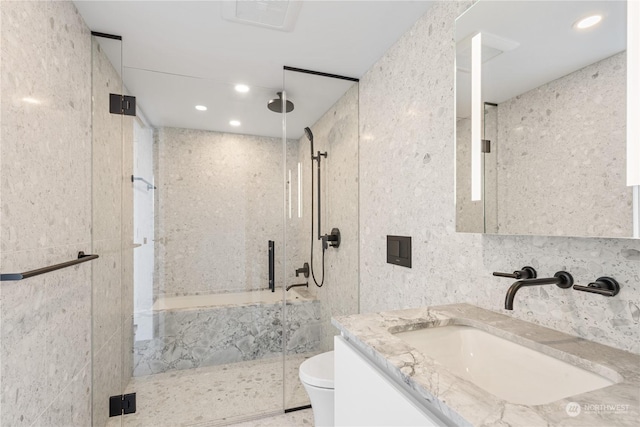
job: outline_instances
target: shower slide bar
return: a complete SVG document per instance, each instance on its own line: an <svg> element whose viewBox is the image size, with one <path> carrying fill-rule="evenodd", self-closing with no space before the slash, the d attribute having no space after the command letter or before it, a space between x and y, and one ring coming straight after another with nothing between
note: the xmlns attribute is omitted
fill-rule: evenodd
<svg viewBox="0 0 640 427"><path fill-rule="evenodd" d="M271 292L275 292L275 242L269 239L268 244L268 266L269 276L268 287Z"/></svg>
<svg viewBox="0 0 640 427"><path fill-rule="evenodd" d="M136 177L133 175L132 174L131 179L132 182L137 181L141 181L147 185L147 190L156 189L157 187L152 184L152 183L141 177Z"/></svg>
<svg viewBox="0 0 640 427"><path fill-rule="evenodd" d="M46 267L21 273L0 274L0 281L15 281L29 278L61 269L69 267L95 259L96 259L100 256L94 254L88 255L81 251L78 254L77 259L70 261Z"/></svg>

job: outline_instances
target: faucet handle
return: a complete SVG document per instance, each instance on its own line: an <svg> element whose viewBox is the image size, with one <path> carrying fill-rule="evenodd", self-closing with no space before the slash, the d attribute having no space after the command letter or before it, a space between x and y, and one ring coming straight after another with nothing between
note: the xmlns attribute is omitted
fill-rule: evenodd
<svg viewBox="0 0 640 427"><path fill-rule="evenodd" d="M310 272L309 264L306 262L305 262L302 268L296 269L295 272L296 277L298 277L301 272L303 274L305 278L308 278L309 276L309 270Z"/></svg>
<svg viewBox="0 0 640 427"><path fill-rule="evenodd" d="M514 278L518 280L525 279L532 279L537 277L537 273L535 269L529 266L521 267L521 270L517 270L512 273L493 272L493 276L502 277Z"/></svg>
<svg viewBox="0 0 640 427"><path fill-rule="evenodd" d="M588 286L573 285L573 289L576 290L585 292L594 293L605 296L612 297L618 294L620 290L620 286L618 282L613 278L604 276L605 277L600 277L594 282L588 284Z"/></svg>

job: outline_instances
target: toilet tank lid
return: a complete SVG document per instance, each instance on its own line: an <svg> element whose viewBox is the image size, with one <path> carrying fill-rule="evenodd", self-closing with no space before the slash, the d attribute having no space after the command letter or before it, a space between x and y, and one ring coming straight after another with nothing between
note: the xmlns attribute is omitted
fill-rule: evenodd
<svg viewBox="0 0 640 427"><path fill-rule="evenodd" d="M323 388L334 389L334 352L330 351L312 357L303 362L300 366L299 370L299 374L301 381L312 386Z"/></svg>

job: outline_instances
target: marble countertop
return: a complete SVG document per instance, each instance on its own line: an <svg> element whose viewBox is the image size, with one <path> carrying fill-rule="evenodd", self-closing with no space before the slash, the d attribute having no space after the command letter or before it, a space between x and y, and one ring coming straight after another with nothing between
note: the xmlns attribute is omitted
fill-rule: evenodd
<svg viewBox="0 0 640 427"><path fill-rule="evenodd" d="M417 398L434 406L457 425L488 426L535 426L539 425L588 426L635 426L640 424L640 356L467 304L454 304L434 307L335 317L331 321L342 333L343 337L362 352L389 375L407 386ZM552 356L619 382L613 385L548 404L532 406L509 403L489 393L470 382L457 376L393 335L393 333L449 324L462 324L474 327ZM580 413L570 416L566 406L571 403L580 404Z"/></svg>

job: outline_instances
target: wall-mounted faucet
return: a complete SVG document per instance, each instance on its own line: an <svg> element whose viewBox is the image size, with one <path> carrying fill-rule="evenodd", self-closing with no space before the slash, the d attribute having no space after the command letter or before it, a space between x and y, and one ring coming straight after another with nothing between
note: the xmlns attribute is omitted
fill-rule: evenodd
<svg viewBox="0 0 640 427"><path fill-rule="evenodd" d="M307 287L308 289L308 282L304 283L294 284L292 284L286 287L286 291L288 291L292 288L297 287Z"/></svg>
<svg viewBox="0 0 640 427"><path fill-rule="evenodd" d="M516 294L521 287L534 286L554 284L563 289L571 288L573 284L573 278L570 273L564 271L560 271L555 273L554 277L548 278L521 279L512 284L512 286L508 289L505 300L505 310L513 310L513 301Z"/></svg>

